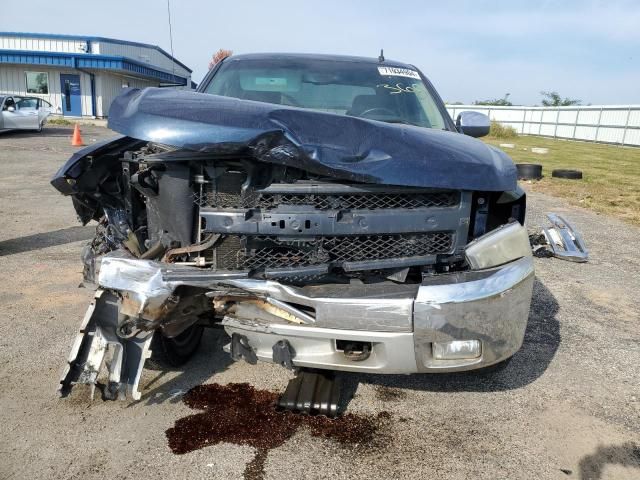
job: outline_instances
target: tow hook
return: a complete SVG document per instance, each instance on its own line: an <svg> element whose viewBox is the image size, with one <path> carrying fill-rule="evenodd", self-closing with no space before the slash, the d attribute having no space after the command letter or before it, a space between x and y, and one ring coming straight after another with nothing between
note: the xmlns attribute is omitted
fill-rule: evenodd
<svg viewBox="0 0 640 480"><path fill-rule="evenodd" d="M342 340L336 340L336 349L342 352L347 359L357 362L363 361L369 358L371 354L372 346L371 342L346 341Z"/></svg>
<svg viewBox="0 0 640 480"><path fill-rule="evenodd" d="M272 348L273 356L273 361L278 364L290 370L294 370L293 359L295 356L295 352L290 344L287 340L283 339L275 343Z"/></svg>
<svg viewBox="0 0 640 480"><path fill-rule="evenodd" d="M255 352L250 345L248 340L246 336L235 333L232 336L230 353L233 360L236 361L243 359L248 363L252 365L257 364L257 356Z"/></svg>

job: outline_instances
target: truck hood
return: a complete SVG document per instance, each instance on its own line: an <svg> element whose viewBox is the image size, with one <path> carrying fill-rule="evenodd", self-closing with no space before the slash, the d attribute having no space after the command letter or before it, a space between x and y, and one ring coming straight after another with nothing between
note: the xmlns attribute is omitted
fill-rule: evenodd
<svg viewBox="0 0 640 480"><path fill-rule="evenodd" d="M518 185L515 165L505 153L480 141L458 133L377 121L310 110L206 94L157 88L129 89L114 100L109 113L109 127L125 136L197 152L207 152L213 155L243 155L264 162L283 165L350 181L407 186L490 191L511 191Z"/></svg>

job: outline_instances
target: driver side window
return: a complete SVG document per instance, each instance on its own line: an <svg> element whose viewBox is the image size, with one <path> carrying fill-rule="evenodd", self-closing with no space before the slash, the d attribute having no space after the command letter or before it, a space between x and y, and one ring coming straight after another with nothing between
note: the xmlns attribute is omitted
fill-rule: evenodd
<svg viewBox="0 0 640 480"><path fill-rule="evenodd" d="M24 98L16 102L16 109L21 110L33 110L37 109L38 105L38 99L34 98Z"/></svg>
<svg viewBox="0 0 640 480"><path fill-rule="evenodd" d="M10 107L14 107L15 109L15 103L13 99L13 98L10 97L5 100L5 103L3 107L3 111L9 110L7 109Z"/></svg>

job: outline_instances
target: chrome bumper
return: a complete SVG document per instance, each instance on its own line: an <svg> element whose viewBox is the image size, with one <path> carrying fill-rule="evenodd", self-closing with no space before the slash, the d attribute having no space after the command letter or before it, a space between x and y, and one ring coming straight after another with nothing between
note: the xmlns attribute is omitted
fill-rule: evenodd
<svg viewBox="0 0 640 480"><path fill-rule="evenodd" d="M312 324L290 324L276 321L268 323L245 314L245 318L224 317L223 324L227 333L245 336L259 360L271 362L273 357L273 345L280 340L287 340L295 353L292 363L296 366L359 372L386 373L442 372L475 369L491 365L512 356L522 345L530 307L534 276L532 257L525 257L498 268L479 271L439 275L419 286L413 298L399 298L401 291L389 298L371 297L345 297L344 292L350 291L350 286L343 286L343 296L330 298L304 296L295 289L280 286L274 282L239 280L230 282L257 295L268 295L276 299L311 306L316 310L316 321ZM482 353L476 358L450 360L436 360L432 354L434 342L447 342L454 340L480 340ZM372 344L371 354L366 360L354 361L337 348L337 340L364 342ZM317 315L324 311L331 315Z"/></svg>
<svg viewBox="0 0 640 480"><path fill-rule="evenodd" d="M189 268L183 269L152 261L105 255L101 260L98 278L99 290L81 325L60 383L60 392L65 396L77 382L95 385L109 347L116 349L109 366L108 396L141 398L137 388L145 360L150 354L151 331L161 325L164 314L174 303L173 293L179 285L198 286L208 291L214 308L231 298L234 308L225 314L222 323L228 334L242 336L245 348L250 348L259 360L273 362L275 343L287 340L292 366L357 372L394 373L439 372L476 369L496 363L513 355L521 347L528 318L534 275L532 256L526 256L496 268L465 272L437 275L419 285L376 284L370 285L325 285L297 288L266 280L258 280ZM481 343L475 358L435 359L433 344L456 340L474 340ZM341 342L365 342L372 347L367 358L347 355L339 349ZM121 318L139 319L146 328L124 337L119 333Z"/></svg>

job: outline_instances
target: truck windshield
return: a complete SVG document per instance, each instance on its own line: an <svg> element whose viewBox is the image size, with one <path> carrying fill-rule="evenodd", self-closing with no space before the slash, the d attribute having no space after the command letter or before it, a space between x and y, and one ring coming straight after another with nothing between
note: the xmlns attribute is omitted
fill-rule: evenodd
<svg viewBox="0 0 640 480"><path fill-rule="evenodd" d="M205 89L206 93L262 102L298 107L392 123L399 123L437 129L446 129L446 124L434 98L416 70L372 63L307 59L238 59L228 58L221 66Z"/></svg>

